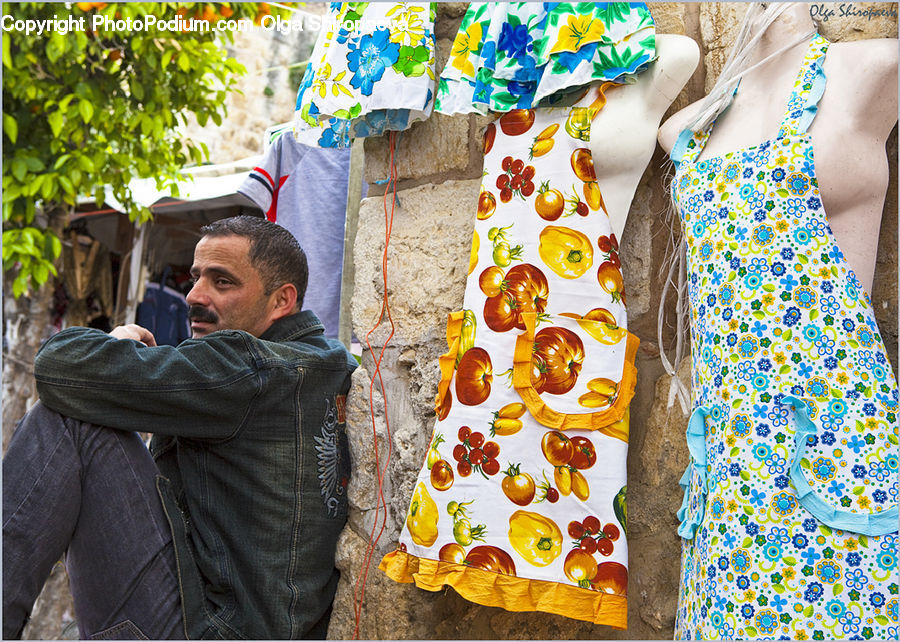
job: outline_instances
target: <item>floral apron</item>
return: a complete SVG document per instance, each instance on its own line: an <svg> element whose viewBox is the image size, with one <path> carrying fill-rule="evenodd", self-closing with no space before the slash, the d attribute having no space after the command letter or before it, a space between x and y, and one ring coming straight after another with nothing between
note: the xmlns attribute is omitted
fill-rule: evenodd
<svg viewBox="0 0 900 642"><path fill-rule="evenodd" d="M440 76L434 110L444 114L503 112L518 108L548 107L559 103L560 98L593 82L622 81L642 71L655 57L655 29L653 20L646 3L586 3L487 2L470 4L452 46L449 59Z"/></svg>
<svg viewBox="0 0 900 642"><path fill-rule="evenodd" d="M687 434L692 461L681 482L686 491L679 532L684 539L676 638L896 639L898 618L897 539L898 452L897 387L868 297L837 246L821 204L808 129L826 85L822 65L829 42L819 35L812 39L776 139L695 163L710 133L684 131L671 155L678 165L673 185L687 240L692 342L694 407Z"/></svg>
<svg viewBox="0 0 900 642"><path fill-rule="evenodd" d="M408 2L392 3L347 2L331 3L298 91L295 114L295 135L298 141L313 146L347 148L354 138L379 136L389 131L403 131L415 122L429 117L433 104L435 50L434 31L435 3Z"/></svg>
<svg viewBox="0 0 900 642"><path fill-rule="evenodd" d="M627 560L625 502L628 406L635 384L634 358L639 340L626 330L625 296L618 256L618 244L605 212L588 145L591 119L604 101L603 86L587 95L594 105L559 109L510 111L488 126L484 139L484 179L479 200L463 311L451 314L447 329L448 351L439 361L442 374L436 406L438 417L428 454L418 477L398 549L385 557L380 566L391 578L437 592L447 584L473 602L514 611L543 611L622 628L626 625Z"/></svg>

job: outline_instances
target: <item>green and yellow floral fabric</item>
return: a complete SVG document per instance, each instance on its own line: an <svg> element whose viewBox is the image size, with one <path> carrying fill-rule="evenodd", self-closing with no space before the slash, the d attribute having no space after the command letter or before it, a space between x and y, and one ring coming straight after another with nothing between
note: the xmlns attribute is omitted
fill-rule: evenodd
<svg viewBox="0 0 900 642"><path fill-rule="evenodd" d="M686 498L680 514L683 545L681 590L676 621L676 639L898 639L897 503L898 499L898 390L869 299L837 245L822 206L808 128L825 87L823 64L828 42L819 36L812 39L777 138L724 155L697 161L710 132L684 132L672 155L678 166L673 184L687 242L692 339L694 410L687 433L693 461L682 480Z"/></svg>
<svg viewBox="0 0 900 642"><path fill-rule="evenodd" d="M348 3L332 3L298 92L295 134L300 143L325 147L348 147L354 137L380 136L388 130L400 131L430 115L434 96L434 3L382 3L352 2Z"/></svg>
<svg viewBox="0 0 900 642"><path fill-rule="evenodd" d="M435 110L445 114L495 111L504 112L514 109L552 105L567 94L595 81L611 81L624 82L655 59L655 30L652 17L645 3L568 3L488 2L470 4L452 47L450 58L440 78Z"/></svg>

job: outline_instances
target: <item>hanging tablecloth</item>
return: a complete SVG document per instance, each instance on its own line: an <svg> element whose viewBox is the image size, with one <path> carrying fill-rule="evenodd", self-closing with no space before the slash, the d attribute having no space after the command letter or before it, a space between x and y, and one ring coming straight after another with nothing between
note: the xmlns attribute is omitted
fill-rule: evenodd
<svg viewBox="0 0 900 642"><path fill-rule="evenodd" d="M302 143L324 147L348 147L354 137L380 136L388 130L400 131L429 116L433 107L434 65L434 3L375 3L359 2L355 3L333 3L325 20L298 93L295 136Z"/></svg>
<svg viewBox="0 0 900 642"><path fill-rule="evenodd" d="M514 109L553 105L567 94L595 81L626 82L655 58L655 30L652 17L645 3L520 3L489 2L470 4L452 47L450 58L441 75L435 106L436 111L446 114L495 111L504 112Z"/></svg>

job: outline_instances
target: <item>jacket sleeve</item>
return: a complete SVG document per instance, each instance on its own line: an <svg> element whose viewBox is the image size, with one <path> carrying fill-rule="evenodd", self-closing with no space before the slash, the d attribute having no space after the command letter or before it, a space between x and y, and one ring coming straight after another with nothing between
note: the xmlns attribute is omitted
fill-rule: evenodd
<svg viewBox="0 0 900 642"><path fill-rule="evenodd" d="M198 340L188 340L176 347L169 346L149 347L129 339L117 339L95 329L73 327L60 332L45 343L35 359L35 376L40 400L50 408L75 419L118 429L193 438L226 439L234 435L242 426L260 389L261 379L248 334L237 331L218 332Z"/></svg>

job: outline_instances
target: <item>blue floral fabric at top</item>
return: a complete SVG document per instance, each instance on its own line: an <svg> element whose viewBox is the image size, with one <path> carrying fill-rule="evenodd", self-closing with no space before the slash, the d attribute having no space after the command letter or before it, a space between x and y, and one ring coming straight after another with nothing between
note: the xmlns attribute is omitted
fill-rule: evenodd
<svg viewBox="0 0 900 642"><path fill-rule="evenodd" d="M404 130L414 122L429 117L433 105L434 67L434 3L358 3L332 3L299 89L297 98L295 136L302 143L324 147L348 148L353 138L380 135L389 130Z"/></svg>
<svg viewBox="0 0 900 642"><path fill-rule="evenodd" d="M693 461L682 481L685 493L679 532L684 538L676 637L687 639L898 639L898 390L869 300L833 237L819 194L810 139L806 132L825 87L823 64L828 42L819 36L812 39L777 138L721 156L697 161L710 132L684 132L671 156L678 165L673 186L687 241L692 335L694 410L687 433Z"/></svg>
<svg viewBox="0 0 900 642"><path fill-rule="evenodd" d="M443 71L439 82L435 110L445 114L495 111L500 112L553 105L570 93L596 81L627 82L656 58L654 21L645 3L488 2L470 4L453 44L449 60Z"/></svg>

